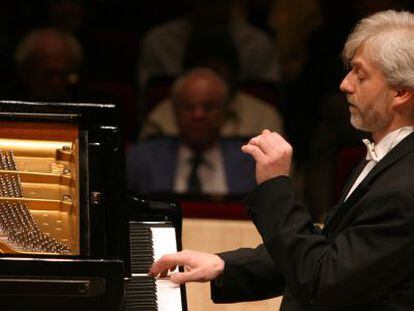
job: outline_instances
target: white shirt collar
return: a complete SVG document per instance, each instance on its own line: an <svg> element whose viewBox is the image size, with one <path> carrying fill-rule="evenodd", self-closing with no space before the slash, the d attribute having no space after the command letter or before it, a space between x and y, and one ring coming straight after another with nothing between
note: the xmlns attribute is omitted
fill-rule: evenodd
<svg viewBox="0 0 414 311"><path fill-rule="evenodd" d="M414 132L414 126L406 126L393 131L389 133L382 139L376 144L372 143L367 139L363 139L363 143L367 146L367 153L366 160L373 160L376 162L378 162L391 150L407 136L413 132Z"/></svg>

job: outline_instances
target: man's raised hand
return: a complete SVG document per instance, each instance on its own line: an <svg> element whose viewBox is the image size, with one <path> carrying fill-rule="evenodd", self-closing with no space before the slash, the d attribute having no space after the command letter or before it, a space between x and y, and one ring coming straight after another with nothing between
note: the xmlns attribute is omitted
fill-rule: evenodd
<svg viewBox="0 0 414 311"><path fill-rule="evenodd" d="M282 136L275 132L271 132L268 130L264 130L261 134L251 139L247 144L242 147L242 151L252 156L256 162L256 180L258 184L260 184L269 179L283 175L289 175L293 150L291 146Z"/></svg>

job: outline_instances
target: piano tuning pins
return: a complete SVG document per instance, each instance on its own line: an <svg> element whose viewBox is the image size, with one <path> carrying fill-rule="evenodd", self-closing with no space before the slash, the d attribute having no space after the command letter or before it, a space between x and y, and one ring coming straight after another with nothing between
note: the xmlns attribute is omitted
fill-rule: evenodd
<svg viewBox="0 0 414 311"><path fill-rule="evenodd" d="M66 175L70 175L71 174L71 170L68 168L64 168L63 170L63 174Z"/></svg>
<svg viewBox="0 0 414 311"><path fill-rule="evenodd" d="M19 201L11 203L7 201L0 201L0 230L6 235L6 239L17 248L23 251L58 253L71 253L70 248L42 232L29 210L26 203ZM18 173L18 169L12 151L4 151L0 150L0 170L7 171L13 171L16 173L0 173L0 197L7 198L23 198L23 194L20 177Z"/></svg>
<svg viewBox="0 0 414 311"><path fill-rule="evenodd" d="M66 202L71 202L72 199L70 195L65 194L65 195L62 196L62 200Z"/></svg>
<svg viewBox="0 0 414 311"><path fill-rule="evenodd" d="M0 150L0 169L2 170L6 170L6 165L5 158L4 154L2 150Z"/></svg>
<svg viewBox="0 0 414 311"><path fill-rule="evenodd" d="M14 160L14 156L13 151L6 151L0 150L0 170L9 170L16 171L17 169L16 164Z"/></svg>
<svg viewBox="0 0 414 311"><path fill-rule="evenodd" d="M13 151L8 151L6 154L6 158L8 165L9 170L17 171L17 167L15 162L14 157Z"/></svg>

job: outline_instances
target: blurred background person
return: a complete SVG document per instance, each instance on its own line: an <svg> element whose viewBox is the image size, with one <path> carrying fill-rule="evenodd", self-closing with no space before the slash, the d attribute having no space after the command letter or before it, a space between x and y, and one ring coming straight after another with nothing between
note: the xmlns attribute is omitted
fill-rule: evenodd
<svg viewBox="0 0 414 311"><path fill-rule="evenodd" d="M189 14L184 17L175 19L154 27L143 38L138 70L140 88L144 89L148 81L157 76L166 76L175 77L183 71L182 61L188 40L192 35L213 28L226 28L235 44L239 56L240 66L240 74L238 78L242 80L252 79L279 83L281 79L278 56L267 34L260 29L240 19L232 18L232 7L235 1L229 0L193 0L186 2Z"/></svg>
<svg viewBox="0 0 414 311"><path fill-rule="evenodd" d="M291 83L296 81L302 73L303 67L307 59L308 52L307 49L307 44L311 34L322 24L322 16L320 8L320 1L316 0L272 0L268 7L268 11L269 15L263 17L274 36L274 43L279 54L283 76L286 83Z"/></svg>
<svg viewBox="0 0 414 311"><path fill-rule="evenodd" d="M172 91L173 110L180 136L176 138L162 138L132 145L127 152L127 182L129 190L140 193L195 193L218 194L239 194L248 192L255 186L254 165L252 159L242 153L240 149L243 144L242 139L226 139L220 138L220 130L224 121L229 98L229 89L225 81L215 72L206 68L196 68L186 73L175 82Z"/></svg>
<svg viewBox="0 0 414 311"><path fill-rule="evenodd" d="M283 120L281 114L270 104L253 95L247 93L240 89L238 79L240 71L240 66L237 49L227 29L223 28L207 29L202 32L193 33L189 38L183 57L183 63L182 67L186 70L197 67L209 67L218 73L225 81L229 90L229 99L220 133L221 137L250 137L256 135L266 128L283 134ZM179 131L173 111L173 107L171 99L167 98L154 106L147 116L140 134L141 139L160 136L177 136Z"/></svg>
<svg viewBox="0 0 414 311"><path fill-rule="evenodd" d="M53 28L40 28L29 33L18 43L14 57L15 61L16 75L14 80L1 91L1 95L4 99L54 101L98 100L103 96L97 96L97 94L88 93L79 87L78 83L79 79L78 72L83 59L83 55L82 48L77 39L69 33Z"/></svg>

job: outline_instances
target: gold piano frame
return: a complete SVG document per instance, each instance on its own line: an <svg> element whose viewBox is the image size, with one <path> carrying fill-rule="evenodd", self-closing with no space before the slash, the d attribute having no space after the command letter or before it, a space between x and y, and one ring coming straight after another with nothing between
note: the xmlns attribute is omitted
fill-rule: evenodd
<svg viewBox="0 0 414 311"><path fill-rule="evenodd" d="M79 192L79 130L77 124L67 124L43 122L24 122L2 121L0 125L0 151L5 152L13 152L17 170L0 170L0 174L4 177L15 175L19 178L23 197L1 196L0 203L11 204L18 202L25 205L42 232L56 241L66 246L68 250L61 255L79 255L80 249ZM38 251L16 247L7 235L0 230L0 253L27 254L50 254L46 251ZM60 255L59 252L52 255Z"/></svg>

